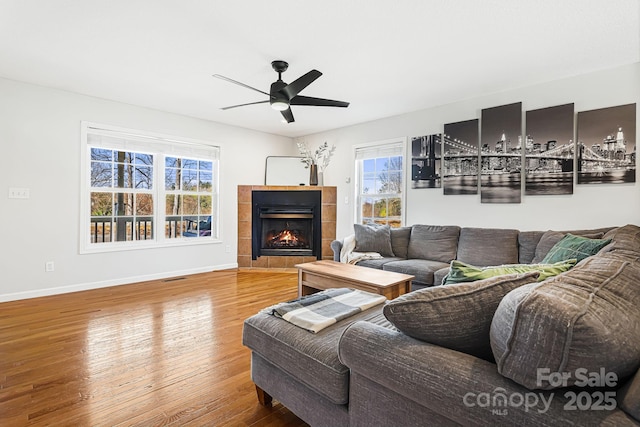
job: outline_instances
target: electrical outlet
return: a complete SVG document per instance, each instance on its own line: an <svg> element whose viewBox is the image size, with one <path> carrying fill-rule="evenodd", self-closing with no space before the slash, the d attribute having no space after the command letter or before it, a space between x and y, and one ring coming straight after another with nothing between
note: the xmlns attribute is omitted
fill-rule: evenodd
<svg viewBox="0 0 640 427"><path fill-rule="evenodd" d="M11 187L13 188L9 188L9 192L8 197L11 199L29 199L30 195L29 192L30 194L29 188L19 188Z"/></svg>
<svg viewBox="0 0 640 427"><path fill-rule="evenodd" d="M55 265L53 261L49 261L45 263L45 271L48 272L53 272L55 269Z"/></svg>
<svg viewBox="0 0 640 427"><path fill-rule="evenodd" d="M349 203L349 198L350 197L346 196L344 198L344 203L347 204Z"/></svg>
<svg viewBox="0 0 640 427"><path fill-rule="evenodd" d="M231 253L231 247L230 245L226 245L225 248L225 252L227 253Z"/></svg>

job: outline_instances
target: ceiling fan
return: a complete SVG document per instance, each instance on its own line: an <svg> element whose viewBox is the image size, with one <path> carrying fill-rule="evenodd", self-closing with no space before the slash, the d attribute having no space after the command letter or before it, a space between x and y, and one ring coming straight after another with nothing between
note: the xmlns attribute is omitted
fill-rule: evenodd
<svg viewBox="0 0 640 427"><path fill-rule="evenodd" d="M218 74L212 76L241 86L250 89L268 96L267 100L235 105L222 108L224 110L238 107L265 103L269 102L273 109L280 111L285 120L289 123L294 122L294 118L290 107L291 105L309 106L349 107L349 103L347 102L297 95L306 87L322 75L322 73L315 69L310 71L289 84L285 83L281 77L282 73L286 71L289 64L281 60L276 60L271 63L272 67L278 74L278 80L271 84L270 92L268 93L245 84Z"/></svg>

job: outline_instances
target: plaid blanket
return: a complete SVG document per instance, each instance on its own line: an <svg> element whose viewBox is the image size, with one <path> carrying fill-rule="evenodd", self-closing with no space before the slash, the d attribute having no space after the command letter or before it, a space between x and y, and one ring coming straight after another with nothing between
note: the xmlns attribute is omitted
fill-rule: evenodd
<svg viewBox="0 0 640 427"><path fill-rule="evenodd" d="M384 302L386 297L368 292L346 288L337 288L323 291L291 301L281 303L265 308L262 312L279 317L293 324L309 331L315 333L341 320Z"/></svg>

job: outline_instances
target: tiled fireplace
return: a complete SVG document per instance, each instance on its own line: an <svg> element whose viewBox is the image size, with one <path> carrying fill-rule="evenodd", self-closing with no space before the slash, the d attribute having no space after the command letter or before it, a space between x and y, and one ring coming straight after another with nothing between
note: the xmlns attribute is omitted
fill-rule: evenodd
<svg viewBox="0 0 640 427"><path fill-rule="evenodd" d="M243 268L293 268L296 264L313 261L317 259L333 259L333 253L329 245L336 237L336 187L312 186L238 186L238 267Z"/></svg>

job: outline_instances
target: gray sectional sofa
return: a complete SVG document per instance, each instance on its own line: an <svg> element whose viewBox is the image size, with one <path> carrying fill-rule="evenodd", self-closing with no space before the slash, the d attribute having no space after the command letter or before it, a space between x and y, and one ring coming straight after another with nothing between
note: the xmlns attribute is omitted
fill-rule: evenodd
<svg viewBox="0 0 640 427"><path fill-rule="evenodd" d="M474 425L563 426L640 425L640 228L634 225L571 232L608 243L594 255L586 257L565 273L538 282L540 272L514 273L466 283L440 286L452 257L479 266L540 262L563 241L567 231L527 231L416 225L389 233L391 252L381 259L364 260L357 264L416 275L417 290L353 316L314 334L262 312L244 321L243 341L252 351L252 377L265 404L272 396L312 426L415 426ZM379 235L374 235L369 243L380 244ZM339 255L341 241L332 244Z"/></svg>

